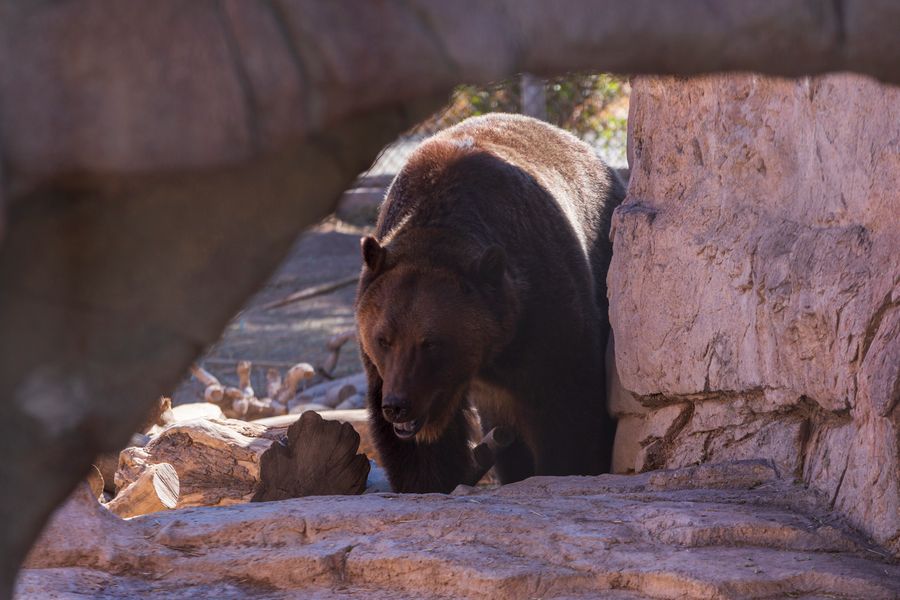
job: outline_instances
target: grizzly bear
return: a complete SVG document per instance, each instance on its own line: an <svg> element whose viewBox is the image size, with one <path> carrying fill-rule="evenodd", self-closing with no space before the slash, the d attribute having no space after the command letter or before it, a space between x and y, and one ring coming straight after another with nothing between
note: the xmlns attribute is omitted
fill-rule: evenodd
<svg viewBox="0 0 900 600"><path fill-rule="evenodd" d="M395 178L380 209L375 235L361 239L363 263L356 300L359 339L368 381L368 408L373 439L393 489L400 492L450 492L473 470L472 444L477 440L477 422L485 432L498 425L514 430L515 441L497 454L495 468L502 484L536 475L598 474L608 469L614 426L606 411L604 356L609 329L606 276L612 251L609 236L611 211L624 197L624 185L586 143L547 123L521 116L492 114L467 120L424 141Z"/></svg>

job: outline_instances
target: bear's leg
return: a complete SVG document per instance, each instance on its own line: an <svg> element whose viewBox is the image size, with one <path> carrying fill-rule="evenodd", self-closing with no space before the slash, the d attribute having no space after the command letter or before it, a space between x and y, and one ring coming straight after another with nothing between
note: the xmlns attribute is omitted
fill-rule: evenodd
<svg viewBox="0 0 900 600"><path fill-rule="evenodd" d="M496 456L495 471L502 485L523 480L535 474L534 462L530 447L518 436L511 445L500 450Z"/></svg>
<svg viewBox="0 0 900 600"><path fill-rule="evenodd" d="M573 402L573 409L561 414L557 413L534 419L529 425L532 429L530 439L534 454L536 475L594 475L604 472L608 469L608 457L604 450L610 430L608 418L600 407L591 407L577 410L578 403ZM599 399L593 398L593 402L599 403Z"/></svg>
<svg viewBox="0 0 900 600"><path fill-rule="evenodd" d="M550 384L532 379L529 389L522 391L522 398L531 410L520 413L519 420L526 432L525 438L531 447L534 455L536 475L595 475L608 471L614 425L607 413L606 406L604 353L598 350L606 345L581 338L582 343L572 344L570 353L545 357L546 364L557 364L558 378ZM577 332L570 332L563 337L578 341Z"/></svg>
<svg viewBox="0 0 900 600"><path fill-rule="evenodd" d="M468 408L459 410L440 439L431 444L420 443L415 440L400 440L394 432L393 425L382 416L382 388L383 382L370 358L363 352L362 357L368 380L368 403L370 430L382 465L394 490L398 492L416 493L439 492L449 493L475 469L474 458L469 446L471 427L471 420Z"/></svg>
<svg viewBox="0 0 900 600"><path fill-rule="evenodd" d="M398 492L408 493L451 492L456 486L465 481L467 477L475 468L473 456L469 446L470 424L464 410L460 410L440 438L432 443L424 443L414 440L401 440L394 433L393 426L378 413L370 411L370 422L372 426L372 434L383 466L393 489Z"/></svg>
<svg viewBox="0 0 900 600"><path fill-rule="evenodd" d="M501 484L511 483L523 480L534 475L534 462L531 450L528 446L521 433L512 428L515 432L516 436L512 444L496 452L494 470ZM485 435L492 429L497 426L509 427L509 425L500 421L487 406L482 406L479 411L482 431Z"/></svg>

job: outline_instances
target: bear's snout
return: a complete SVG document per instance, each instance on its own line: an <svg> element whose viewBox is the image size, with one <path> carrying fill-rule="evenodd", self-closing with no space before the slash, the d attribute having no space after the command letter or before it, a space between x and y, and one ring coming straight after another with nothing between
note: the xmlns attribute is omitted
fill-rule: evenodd
<svg viewBox="0 0 900 600"><path fill-rule="evenodd" d="M384 398L382 404L382 413L387 421L394 423L402 423L411 419L411 403L408 396L394 393L390 393Z"/></svg>

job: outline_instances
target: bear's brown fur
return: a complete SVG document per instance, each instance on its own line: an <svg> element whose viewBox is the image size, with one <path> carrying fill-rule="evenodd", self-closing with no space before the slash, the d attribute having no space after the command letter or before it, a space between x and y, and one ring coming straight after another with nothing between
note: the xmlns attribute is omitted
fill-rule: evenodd
<svg viewBox="0 0 900 600"><path fill-rule="evenodd" d="M623 184L586 144L566 132L534 119L509 115L489 115L468 120L429 139L416 150L392 184L380 212L375 236L362 239L364 265L358 290L357 313L362 355L369 381L369 408L374 440L393 488L403 492L450 492L472 470L473 407L477 409L484 431L499 424L516 430L516 443L498 454L496 468L502 483L512 482L533 475L597 474L608 468L612 426L605 407L604 351L609 330L605 279L611 253L608 236L610 213L624 195Z"/></svg>

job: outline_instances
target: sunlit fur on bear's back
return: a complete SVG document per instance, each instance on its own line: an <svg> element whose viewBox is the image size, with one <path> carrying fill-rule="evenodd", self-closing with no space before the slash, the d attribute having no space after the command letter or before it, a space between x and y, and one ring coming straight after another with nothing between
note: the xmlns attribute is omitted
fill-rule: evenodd
<svg viewBox="0 0 900 600"><path fill-rule="evenodd" d="M414 152L389 189L376 229L376 237L389 244L405 229L418 230L429 227L454 228L458 235L482 241L497 233L498 219L507 229L510 237L528 237L539 247L543 234L540 224L549 225L562 220L550 213L551 207L537 205L529 187L540 187L569 223L592 273L590 279L598 301L605 306L606 294L605 272L612 249L608 237L612 209L624 197L624 188L615 173L602 162L591 147L569 133L541 121L519 115L492 114L469 119L428 139ZM495 240L505 246L509 240Z"/></svg>

